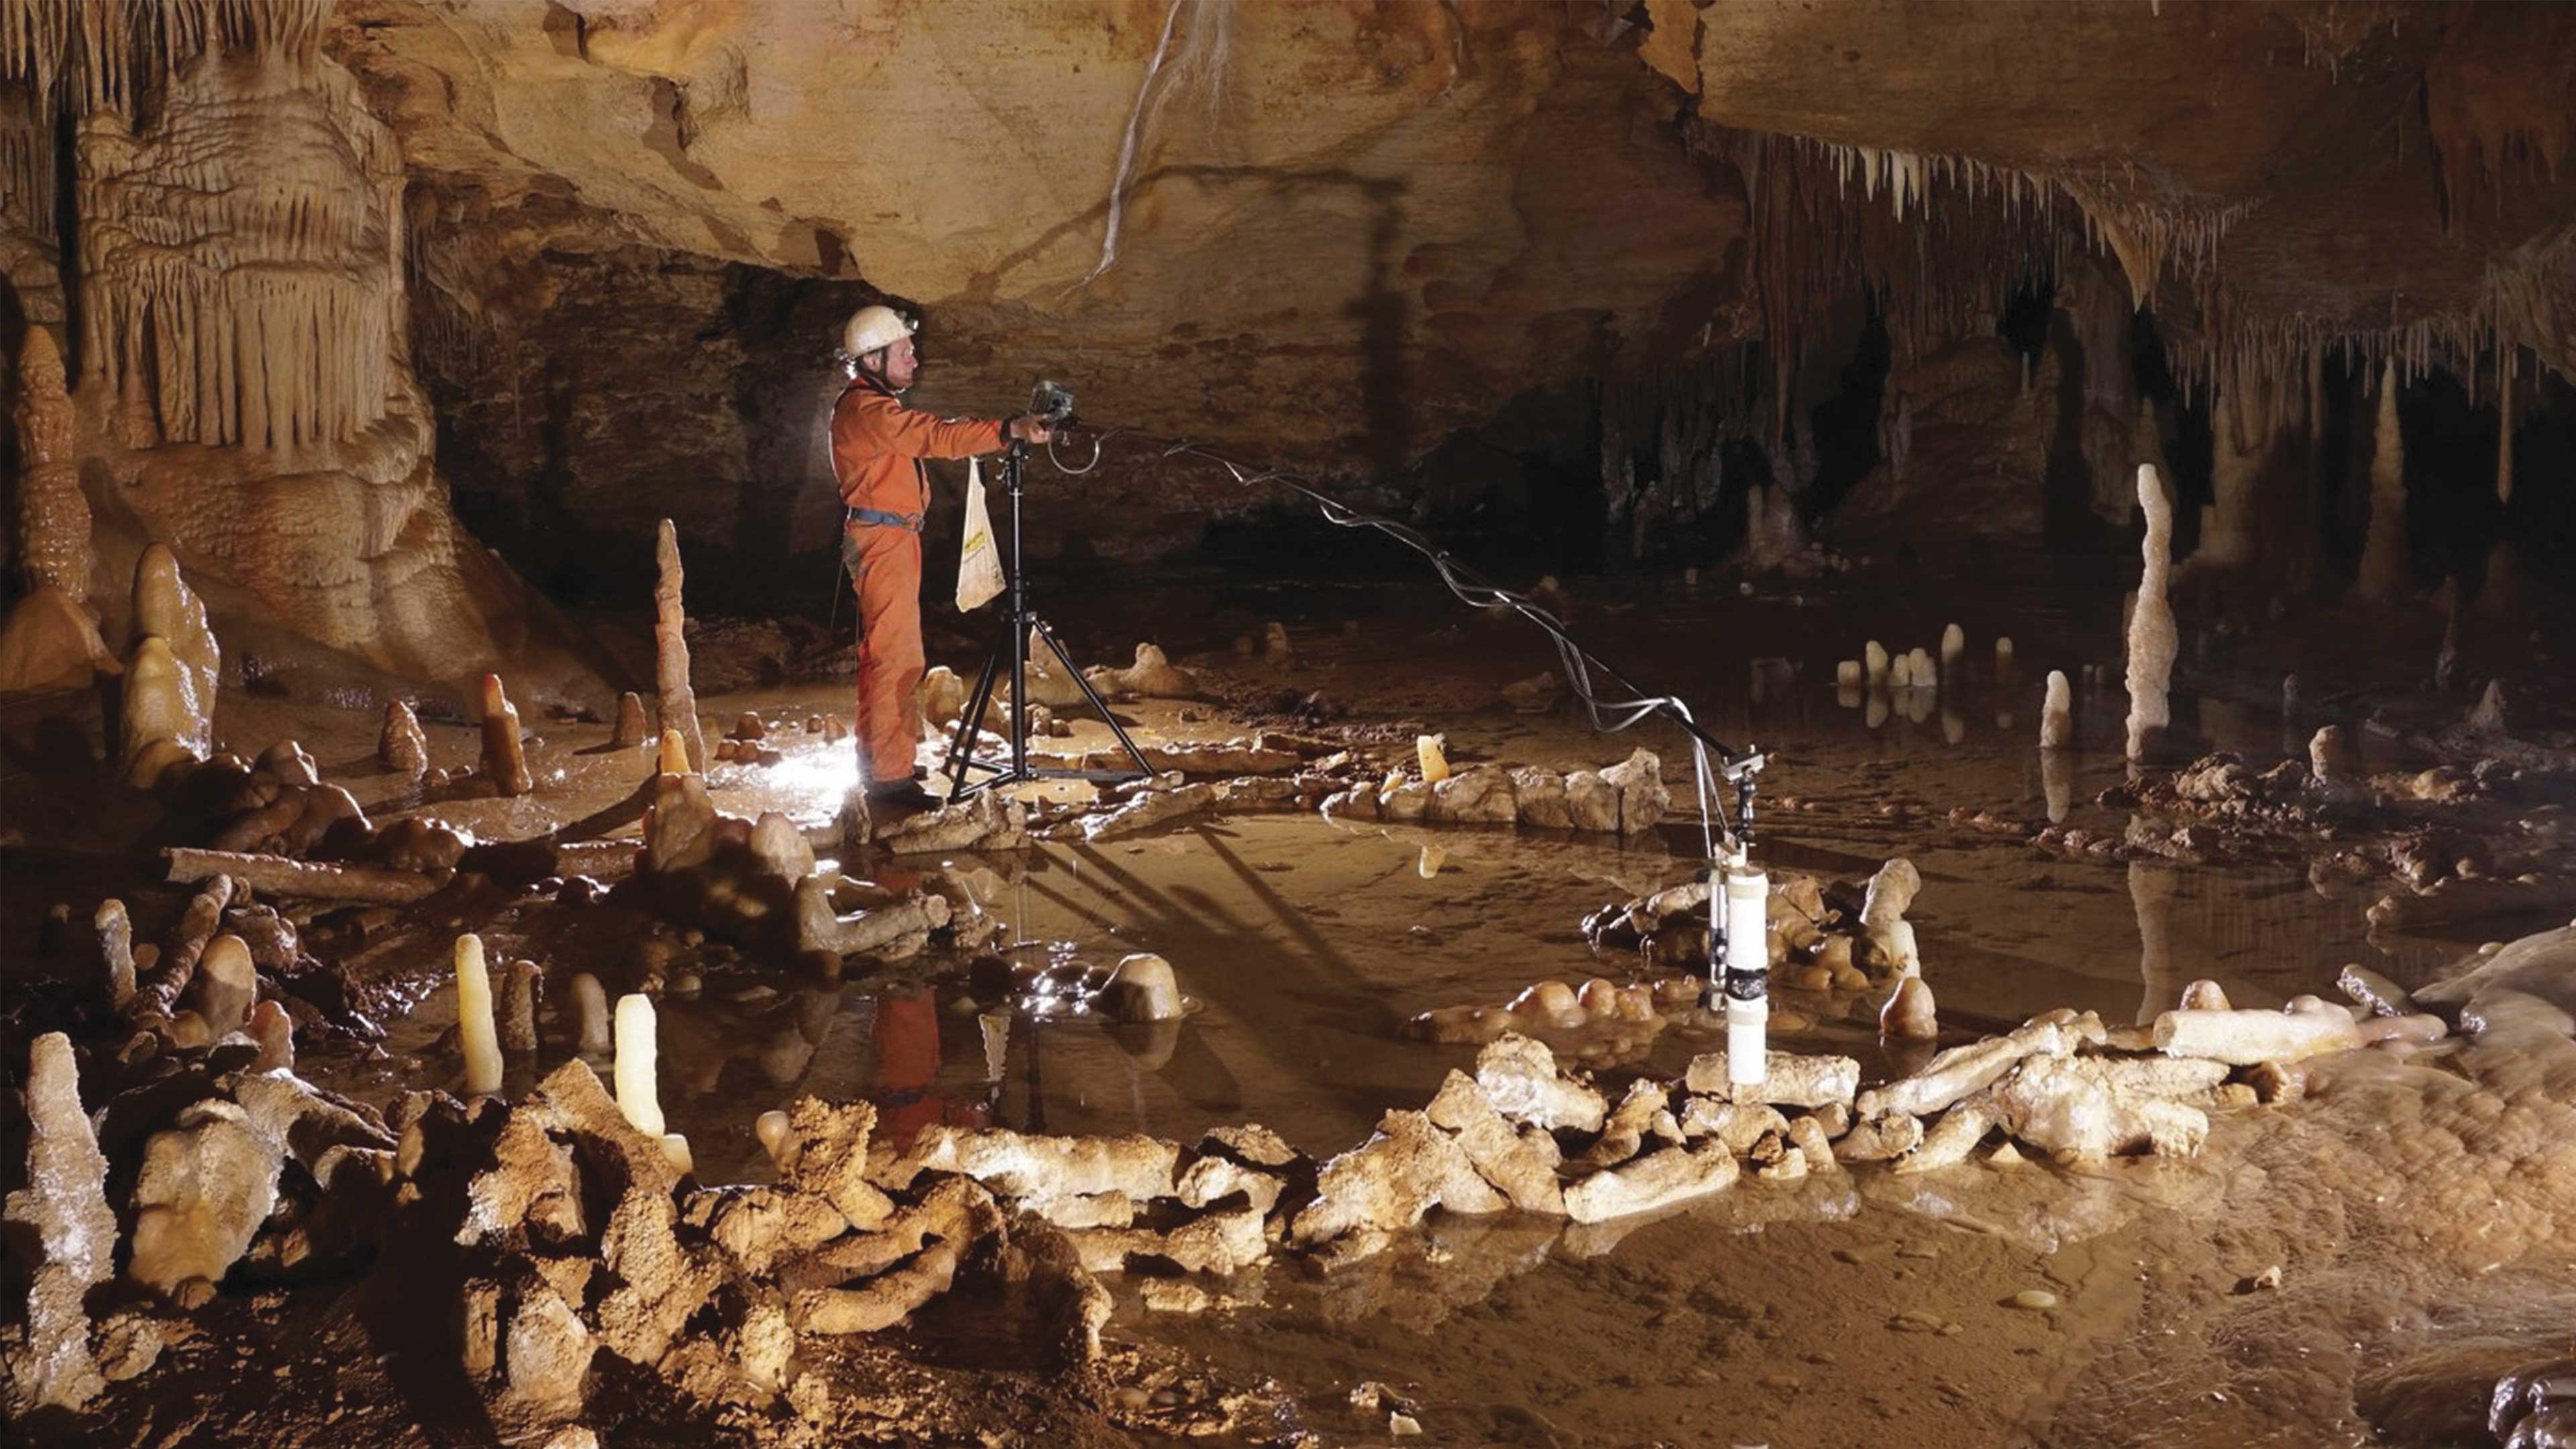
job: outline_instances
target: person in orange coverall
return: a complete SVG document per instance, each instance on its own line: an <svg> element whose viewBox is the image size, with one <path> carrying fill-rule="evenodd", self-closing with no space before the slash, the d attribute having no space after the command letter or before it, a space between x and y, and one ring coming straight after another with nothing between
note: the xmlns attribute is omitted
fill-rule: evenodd
<svg viewBox="0 0 2576 1449"><path fill-rule="evenodd" d="M921 634L921 530L930 499L925 458L955 459L999 451L1013 440L1044 444L1052 435L1041 419L1024 415L1002 420L939 418L907 407L901 399L919 372L911 321L886 306L861 307L845 324L840 354L851 381L834 406L830 424L833 466L847 512L841 551L859 606L856 741L870 804L901 812L937 804L918 782L924 775L913 763L920 736L915 694L926 663Z"/></svg>

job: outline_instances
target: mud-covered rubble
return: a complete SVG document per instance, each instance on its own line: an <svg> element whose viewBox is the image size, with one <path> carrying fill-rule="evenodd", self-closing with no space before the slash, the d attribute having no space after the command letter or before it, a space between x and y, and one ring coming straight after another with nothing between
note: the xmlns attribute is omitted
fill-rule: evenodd
<svg viewBox="0 0 2576 1449"><path fill-rule="evenodd" d="M77 1406L109 1380L143 1372L190 1312L233 1285L355 1275L410 1302L444 1304L416 1351L453 1363L509 1433L582 1419L604 1358L620 1361L707 1412L823 1423L850 1409L828 1371L827 1341L890 1330L945 1296L1006 1297L1036 1329L1036 1366L1075 1371L1098 1360L1116 1292L1159 1312L1200 1312L1261 1301L1260 1270L1298 1262L1335 1280L1382 1256L1401 1273L1421 1233L1462 1221L1558 1222L1592 1235L1725 1191L1803 1193L1805 1183L1884 1163L1895 1178L2037 1155L2068 1164L2202 1151L2214 1113L2293 1099L2318 1064L2371 1050L2434 1060L2458 1040L2530 1036L2565 1056L2571 929L2512 943L2443 986L2411 995L2362 967L2338 982L2351 1008L2303 997L2282 1011L2235 1010L2206 982L2148 1027L2108 1027L2090 1012L2051 1011L2008 1033L1954 1046L1895 1079L1866 1087L1854 1058L1771 1052L1762 1086L1733 1087L1722 1055L1700 1056L1679 1079L1638 1078L1613 1091L1518 1033L1491 1040L1421 1108L1388 1111L1369 1140L1319 1163L1256 1124L1215 1130L1196 1143L933 1127L903 1145L878 1139L873 1107L802 1098L756 1124L775 1182L704 1188L581 1061L563 1064L517 1102L412 1092L384 1119L261 1062L249 1034L131 1061L43 1037L28 1079L30 1186L8 1209L40 1242L25 1329L8 1346L19 1401ZM1506 1231L1488 1285L1556 1237ZM132 1224L117 1285L106 1274L118 1211Z"/></svg>
<svg viewBox="0 0 2576 1449"><path fill-rule="evenodd" d="M1709 949L1709 884L1693 880L1596 910L1581 923L1593 951L1606 960L1633 962L1634 979L1624 983L1596 977L1573 983L1541 980L1507 1001L1439 1008L1413 1017L1404 1030L1412 1039L1447 1044L1479 1044L1512 1032L1538 1037L1563 1056L1597 1067L1639 1060L1662 1032L1675 1023L1713 1024L1701 1006L1705 977L1679 968L1706 967ZM1775 991L1796 993L1773 1005L1771 1023L1777 1031L1803 1031L1825 1016L1878 1019L1889 1035L1928 1038L1935 1028L1930 989L1920 979L1922 964L1906 912L1922 885L1913 863L1898 857L1861 886L1783 872L1770 874L1765 945Z"/></svg>
<svg viewBox="0 0 2576 1449"><path fill-rule="evenodd" d="M1949 823L1985 834L2027 839L2039 849L2072 857L2188 863L2304 860L2321 888L2347 889L2367 879L2393 878L2394 886L2368 914L2373 926L2396 929L2509 915L2544 917L2576 911L2576 847L2569 838L2562 788L2496 761L2367 774L2352 763L2339 725L2319 730L2310 761L2286 759L2259 773L2234 752L2212 753L2177 771L2147 770L2102 792L2096 804L2129 813L2119 834L2025 820L2001 812L1955 808Z"/></svg>
<svg viewBox="0 0 2576 1449"><path fill-rule="evenodd" d="M1451 773L1445 761L1426 752L1415 771L1392 770L1379 782L1355 784L1322 802L1326 816L1339 819L1407 824L1469 824L1512 825L1636 837L1651 833L1663 820L1673 804L1657 755L1639 748L1625 760L1602 769L1561 773L1536 766L1514 768L1488 762Z"/></svg>

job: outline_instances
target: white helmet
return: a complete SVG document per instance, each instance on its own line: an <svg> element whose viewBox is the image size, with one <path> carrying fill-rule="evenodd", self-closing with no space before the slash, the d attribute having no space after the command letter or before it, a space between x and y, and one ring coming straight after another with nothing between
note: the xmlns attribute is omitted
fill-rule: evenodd
<svg viewBox="0 0 2576 1449"><path fill-rule="evenodd" d="M917 324L885 305L870 305L859 309L849 317L842 335L841 351L850 358L859 358L899 341L917 331Z"/></svg>

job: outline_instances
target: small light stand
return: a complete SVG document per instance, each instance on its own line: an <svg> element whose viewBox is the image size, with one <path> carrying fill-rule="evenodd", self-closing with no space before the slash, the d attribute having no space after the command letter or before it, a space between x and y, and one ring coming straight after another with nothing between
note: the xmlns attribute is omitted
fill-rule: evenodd
<svg viewBox="0 0 2576 1449"><path fill-rule="evenodd" d="M1014 439L1003 453L999 472L1009 511L1008 612L1005 641L985 662L953 741L944 770L950 782L950 800L963 800L980 791L1031 781L1057 779L1112 783L1148 778L1153 772L1143 753L1078 668L1050 626L1030 611L1022 547L1022 503L1027 444ZM1133 769L1087 769L1030 765L1027 678L1031 636L1041 640L1133 761ZM977 757L973 752L994 699L995 689L1007 661L1011 700L1008 761ZM1071 422L1073 395L1051 381L1040 381L1033 395L1031 412L1054 427ZM978 771L985 777L969 780Z"/></svg>

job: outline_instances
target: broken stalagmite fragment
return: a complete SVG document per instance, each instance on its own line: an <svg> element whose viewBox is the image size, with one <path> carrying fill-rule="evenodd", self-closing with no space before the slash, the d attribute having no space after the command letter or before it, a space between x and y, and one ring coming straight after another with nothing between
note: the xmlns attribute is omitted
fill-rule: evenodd
<svg viewBox="0 0 2576 1449"><path fill-rule="evenodd" d="M665 1118L658 1103L656 1018L651 999L639 993L622 996L616 1004L614 1027L616 1055L613 1070L616 1100L620 1111L638 1131L657 1139L665 1135Z"/></svg>
<svg viewBox="0 0 2576 1449"><path fill-rule="evenodd" d="M2313 1011L2209 1010L2179 1010L2162 1013L2154 1023L2154 1045L2168 1056L2207 1059L2239 1066L2295 1061L2314 1055L2352 1049L2362 1044L2351 1017L2338 1008Z"/></svg>
<svg viewBox="0 0 2576 1449"><path fill-rule="evenodd" d="M487 673L482 683L481 770L503 796L517 796L527 794L534 784L526 762L518 709L507 697L499 675Z"/></svg>

